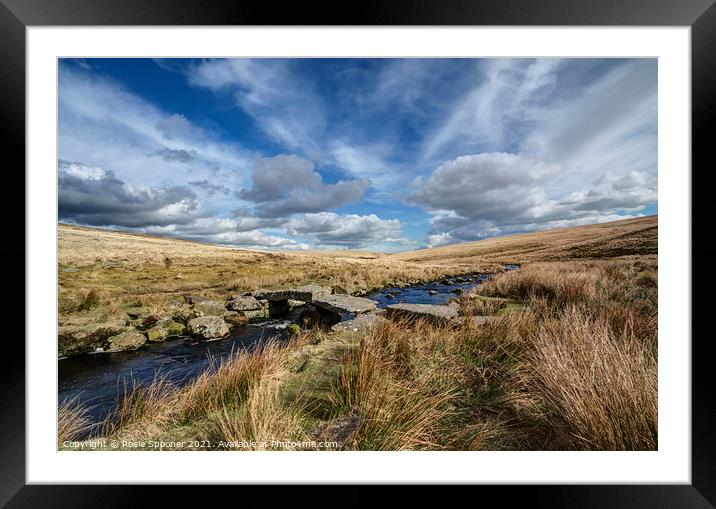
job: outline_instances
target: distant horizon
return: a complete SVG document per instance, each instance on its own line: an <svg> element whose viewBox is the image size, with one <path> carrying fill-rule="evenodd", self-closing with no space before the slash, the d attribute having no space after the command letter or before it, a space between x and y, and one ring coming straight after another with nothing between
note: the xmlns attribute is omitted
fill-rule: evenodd
<svg viewBox="0 0 716 509"><path fill-rule="evenodd" d="M58 215L60 223L178 239L237 248L280 251L347 250L392 253L470 242L494 237L658 215L657 176L657 59L382 59L59 59Z"/></svg>
<svg viewBox="0 0 716 509"><path fill-rule="evenodd" d="M304 251L337 251L360 252L368 252L382 254L397 254L442 247L447 247L493 239L565 229L600 225L622 221L645 219L652 217L658 217L658 213L653 214L629 217L595 223L584 224L568 226L560 226L538 230L534 230L526 232L507 233L486 238L438 246L424 246L413 249L393 252L384 252L367 249L341 248L331 248L309 249ZM58 221L58 225L91 229L142 236L146 236L171 240L178 240L231 249L240 249L287 253L299 253L303 251L290 250L283 250L279 248L258 248L242 246L231 246L224 244L216 244L205 241L166 235L148 233L135 230L77 224Z"/></svg>

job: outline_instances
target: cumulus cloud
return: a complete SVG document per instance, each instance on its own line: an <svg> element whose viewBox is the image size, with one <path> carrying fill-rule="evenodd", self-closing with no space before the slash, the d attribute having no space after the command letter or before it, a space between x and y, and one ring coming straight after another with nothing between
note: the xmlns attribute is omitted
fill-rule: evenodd
<svg viewBox="0 0 716 509"><path fill-rule="evenodd" d="M487 153L475 155L461 156L440 166L435 172L426 179L417 179L415 183L416 188L409 200L432 211L451 211L457 216L463 218L478 218L498 222L526 216L537 207L544 203L544 197L539 191L535 192L535 184L542 180L547 176L558 172L560 167L506 153Z"/></svg>
<svg viewBox="0 0 716 509"><path fill-rule="evenodd" d="M302 236L307 235L314 239L318 244L351 248L357 248L371 246L379 244L404 244L408 241L403 237L401 221L394 219L381 219L374 214L366 215L359 215L353 214L341 215L329 212L305 214L302 219L289 221L287 228L288 234Z"/></svg>
<svg viewBox="0 0 716 509"><path fill-rule="evenodd" d="M198 216L198 204L195 194L188 188L181 186L173 186L161 188L145 188L131 186L116 176L114 172L97 167L88 166L81 163L60 160L59 165L58 187L59 193L59 219L97 226L111 226L140 227L154 225L186 224Z"/></svg>
<svg viewBox="0 0 716 509"><path fill-rule="evenodd" d="M202 215L196 196L189 188L178 186L159 188L137 188L129 185L120 179L111 171L78 163L61 160L59 164L59 214L60 220L96 226L125 228L148 233L230 246L258 248L297 249L308 249L308 245L294 240L261 232L257 228L268 226L267 222L260 224L245 224L244 218L236 219Z"/></svg>
<svg viewBox="0 0 716 509"><path fill-rule="evenodd" d="M626 174L605 173L592 183L587 183L585 190L576 191L564 196L554 194L555 182L559 182L564 171L562 167L519 155L506 153L485 153L459 157L445 163L426 179L417 178L409 202L420 206L431 212L431 230L426 239L431 246L474 240L500 234L600 222L630 217L629 213L638 212L657 198L655 177L646 172L630 172Z"/></svg>
<svg viewBox="0 0 716 509"><path fill-rule="evenodd" d="M247 207L241 207L236 209L231 210L229 214L236 222L238 232L239 231L246 231L263 228L281 228L288 222L288 218L284 217L270 217L268 218L255 216L253 211Z"/></svg>
<svg viewBox="0 0 716 509"><path fill-rule="evenodd" d="M655 176L646 172L639 172L633 171L623 175L608 172L604 174L594 183L592 188L587 191L575 191L562 200L561 204L568 207L572 206L577 210L597 212L605 210L638 210L648 203L657 201L657 185Z"/></svg>
<svg viewBox="0 0 716 509"><path fill-rule="evenodd" d="M297 213L318 212L337 208L360 200L370 185L369 180L340 181L334 184L325 184L322 177L316 170L312 162L293 155L281 155L258 160L253 169L251 177L252 185L251 189L242 189L238 195L241 199L256 203L257 207L256 215L260 217L281 217Z"/></svg>

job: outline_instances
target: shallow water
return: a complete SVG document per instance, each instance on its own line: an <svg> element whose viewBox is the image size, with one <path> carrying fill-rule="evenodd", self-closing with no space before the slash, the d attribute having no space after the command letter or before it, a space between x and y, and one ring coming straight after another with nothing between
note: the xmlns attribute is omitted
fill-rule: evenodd
<svg viewBox="0 0 716 509"><path fill-rule="evenodd" d="M114 407L118 394L123 394L125 384L131 388L132 383L149 384L158 374L177 385L184 385L209 367L210 358L218 359L226 356L234 351L254 348L270 338L286 339L285 327L299 316L295 309L286 319L265 321L235 328L227 338L211 342L190 342L183 338L171 339L161 343L151 344L138 351L94 354L59 360L58 402L75 397L87 407L94 423L102 420ZM450 299L459 296L460 290L466 291L489 278L488 274L472 274L412 285L403 288L388 287L365 296L375 300L381 309L396 303L444 304ZM350 315L341 319L351 319Z"/></svg>
<svg viewBox="0 0 716 509"><path fill-rule="evenodd" d="M271 323L235 327L228 337L221 340L208 342L191 342L184 338L173 338L161 343L151 344L141 350L111 353L99 353L60 360L58 368L58 402L74 397L87 406L93 422L101 420L113 409L118 394L123 394L125 382L130 389L133 382L145 385L153 380L157 374L179 386L185 384L209 367L210 358L216 359L224 357L235 351L250 348L272 337L282 338L284 334L283 328L277 328Z"/></svg>
<svg viewBox="0 0 716 509"><path fill-rule="evenodd" d="M403 288L395 287L387 287L365 296L378 302L378 307L384 308L391 304L403 303L418 304L434 304L438 305L447 303L450 299L458 297L461 291L467 291L490 277L486 274L475 274L471 275L464 275L457 278L446 278L436 281L411 285Z"/></svg>

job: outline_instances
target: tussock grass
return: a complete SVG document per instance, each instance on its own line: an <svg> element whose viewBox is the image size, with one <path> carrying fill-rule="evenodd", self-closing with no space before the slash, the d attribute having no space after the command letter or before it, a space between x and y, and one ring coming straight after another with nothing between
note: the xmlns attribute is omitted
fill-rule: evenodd
<svg viewBox="0 0 716 509"><path fill-rule="evenodd" d="M58 447L60 447L63 442L77 440L89 433L93 426L88 414L87 408L80 404L76 398L72 398L61 403L58 408L58 429L57 433Z"/></svg>
<svg viewBox="0 0 716 509"><path fill-rule="evenodd" d="M523 270L501 274L477 289L482 294L525 301L529 306L527 310L511 313L490 324L453 329L425 324L389 323L364 339L360 352L343 365L346 373L336 397L344 412L362 416L365 420L354 436L355 449L549 449L653 450L657 447L656 266L625 261L536 264ZM477 311L498 311L502 305L480 302ZM460 300L467 306L475 302L467 296Z"/></svg>
<svg viewBox="0 0 716 509"><path fill-rule="evenodd" d="M641 343L630 326L620 332L612 329L606 319L591 319L574 306L566 310L559 319L544 323L530 339L528 363L525 367L526 381L546 404L549 410L548 419L556 419L554 426L562 428L574 439L574 448L604 450L655 450L657 446L657 362L650 349Z"/></svg>
<svg viewBox="0 0 716 509"><path fill-rule="evenodd" d="M124 429L130 428L138 424L152 421L156 424L162 421L167 406L173 403L174 386L161 376L156 376L150 384L143 386L133 381L123 381L118 388L118 393L115 402L115 410L101 423L104 435L113 435Z"/></svg>
<svg viewBox="0 0 716 509"><path fill-rule="evenodd" d="M340 414L354 415L360 417L360 425L353 435L351 448L366 450L403 450L440 448L439 423L447 419L452 413L449 403L457 387L444 383L441 388L434 385L434 377L428 372L413 372L410 363L410 346L401 334L393 334L398 330L402 330L405 326L386 325L374 337L377 341L365 341L361 349L348 355L342 363L342 373L339 383L334 387L332 398Z"/></svg>

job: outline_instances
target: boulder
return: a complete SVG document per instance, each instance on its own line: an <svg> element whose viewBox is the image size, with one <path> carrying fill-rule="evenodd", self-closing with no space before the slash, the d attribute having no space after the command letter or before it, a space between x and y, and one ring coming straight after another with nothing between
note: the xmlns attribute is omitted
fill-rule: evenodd
<svg viewBox="0 0 716 509"><path fill-rule="evenodd" d="M125 331L108 339L108 348L105 350L109 352L114 352L130 350L135 350L144 345L147 341L145 335L137 331Z"/></svg>
<svg viewBox="0 0 716 509"><path fill-rule="evenodd" d="M387 307L387 316L393 318L424 319L436 323L445 323L458 316L458 309L452 306L444 305L416 304L392 304Z"/></svg>
<svg viewBox="0 0 716 509"><path fill-rule="evenodd" d="M188 304L177 300L173 300L164 306L164 314L171 316L172 320L178 322L185 323L195 316L194 312Z"/></svg>
<svg viewBox="0 0 716 509"><path fill-rule="evenodd" d="M428 291L429 295L437 295L439 292L436 290L431 289L431 290Z"/></svg>
<svg viewBox="0 0 716 509"><path fill-rule="evenodd" d="M218 316L202 316L189 321L188 328L190 334L194 337L205 340L210 340L223 338L230 333L228 326L222 317Z"/></svg>
<svg viewBox="0 0 716 509"><path fill-rule="evenodd" d="M328 295L315 298L313 304L329 311L340 314L345 313L357 314L369 312L375 310L377 306L376 302L370 299L340 294Z"/></svg>
<svg viewBox="0 0 716 509"><path fill-rule="evenodd" d="M153 342L160 342L165 340L168 336L168 332L165 328L156 326L151 328L146 331L148 341Z"/></svg>
<svg viewBox="0 0 716 509"><path fill-rule="evenodd" d="M185 325L179 322L174 322L174 321L169 324L166 327L168 333L168 337L177 336L183 335L186 329Z"/></svg>
<svg viewBox="0 0 716 509"><path fill-rule="evenodd" d="M314 299L325 295L330 295L331 291L324 287L315 284L312 284L293 289L271 290L260 289L253 293L254 297L258 299L265 299L269 301L298 300L305 302L313 302Z"/></svg>
<svg viewBox="0 0 716 509"><path fill-rule="evenodd" d="M162 320L159 324L146 331L147 335L147 339L151 342L158 342L163 341L169 337L178 336L182 335L185 330L185 326L181 323L176 322L169 320Z"/></svg>
<svg viewBox="0 0 716 509"><path fill-rule="evenodd" d="M244 313L240 313L236 311L226 311L223 317L226 322L230 325L235 327L246 324L247 318Z"/></svg>
<svg viewBox="0 0 716 509"><path fill-rule="evenodd" d="M224 302L210 300L206 300L198 303L194 305L194 311L197 317L208 316L214 316L223 317L224 313L226 312L226 308Z"/></svg>
<svg viewBox="0 0 716 509"><path fill-rule="evenodd" d="M136 328L143 331L155 326L162 318L158 315L147 311L143 311L138 314L137 318L131 321L131 325Z"/></svg>
<svg viewBox="0 0 716 509"><path fill-rule="evenodd" d="M124 321L116 321L98 324L68 325L61 325L58 329L58 353L60 357L64 357L91 352L104 345L108 338L126 331L127 327Z"/></svg>
<svg viewBox="0 0 716 509"><path fill-rule="evenodd" d="M332 326L331 329L334 332L364 332L376 328L386 321L382 312L372 312L374 313L359 314L356 318L338 323Z"/></svg>
<svg viewBox="0 0 716 509"><path fill-rule="evenodd" d="M269 312L268 308L264 308L256 310L247 311L241 312L246 319L250 320L268 318L269 316Z"/></svg>
<svg viewBox="0 0 716 509"><path fill-rule="evenodd" d="M262 308L261 304L255 297L251 296L241 296L233 299L229 302L227 307L231 310L236 311L245 311L258 310Z"/></svg>

